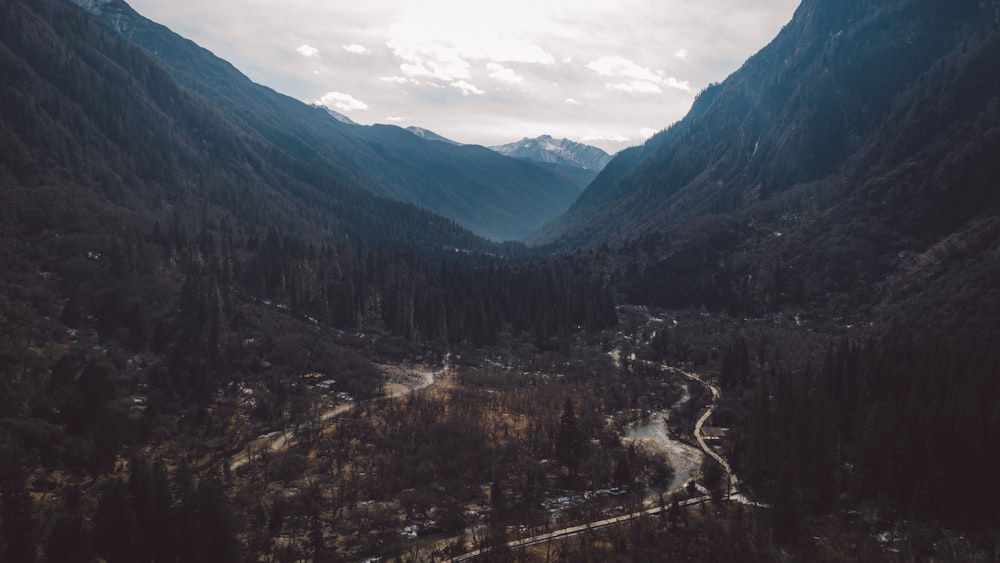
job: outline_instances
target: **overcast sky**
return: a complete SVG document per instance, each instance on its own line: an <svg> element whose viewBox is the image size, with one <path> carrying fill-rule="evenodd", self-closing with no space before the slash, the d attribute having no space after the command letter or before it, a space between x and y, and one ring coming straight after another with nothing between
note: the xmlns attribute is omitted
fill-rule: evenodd
<svg viewBox="0 0 1000 563"><path fill-rule="evenodd" d="M774 37L789 20L800 0L350 0L128 0L137 11L206 47L260 83L309 103L323 103L362 124L381 123L422 126L459 142L494 145L545 134L586 142L613 152L638 143L684 116L700 89L727 76Z"/></svg>

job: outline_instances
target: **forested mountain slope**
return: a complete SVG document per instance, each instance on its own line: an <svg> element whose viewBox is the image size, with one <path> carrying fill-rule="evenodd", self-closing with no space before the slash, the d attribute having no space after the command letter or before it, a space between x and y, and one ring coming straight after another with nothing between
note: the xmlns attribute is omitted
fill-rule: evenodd
<svg viewBox="0 0 1000 563"><path fill-rule="evenodd" d="M197 215L226 218L263 229L269 224L318 242L326 237L363 236L372 242L395 242L431 247L445 245L487 249L489 245L450 222L413 207L370 195L350 179L313 166L284 152L262 136L239 127L222 107L178 84L162 66L140 50L106 34L75 8L45 2L31 7L14 1L4 3L3 86L0 174L9 190L8 220L25 222L33 231L71 230L77 221L105 233L115 225L102 223L101 213L118 215L124 229L154 219L192 223ZM80 205L94 207L90 216L81 214Z"/></svg>
<svg viewBox="0 0 1000 563"><path fill-rule="evenodd" d="M631 251L630 297L676 306L704 304L734 311L762 310L784 304L861 311L861 317L897 311L907 318L924 315L931 303L953 323L976 302L975 316L994 324L1000 301L993 286L998 273L998 142L1000 138L1000 53L995 2L900 0L890 2L805 0L776 39L725 81L702 92L688 116L642 146L619 154L563 217L547 226L534 240L565 248L587 248L610 242Z"/></svg>
<svg viewBox="0 0 1000 563"><path fill-rule="evenodd" d="M500 333L536 337L543 346L552 334L582 327L595 329L615 323L615 303L609 288L556 264L524 264L510 258L523 248L491 243L428 211L374 195L323 166L316 166L241 123L226 104L181 85L159 61L94 21L89 14L61 0L0 0L0 343L0 476L5 525L16 525L6 512L25 490L26 472L56 470L75 484L110 474L117 460L147 446L198 433L230 416L241 386L261 386L251 428L283 424L297 395L299 376L308 373L338 374L330 390L363 399L377 393L385 377L354 346L396 354L489 343ZM5 526L0 551L5 562L35 560L9 554L40 541L30 529L12 539ZM200 454L232 448L218 431L197 441ZM45 505L68 511L78 525L93 512L91 495L86 506ZM80 552L113 560L105 551L122 542ZM199 543L190 550L211 555L213 548Z"/></svg>
<svg viewBox="0 0 1000 563"><path fill-rule="evenodd" d="M163 26L142 17L120 0L78 1L114 31L158 58L181 84L218 102L218 107L244 134L265 139L277 152L274 157L293 161L313 174L330 174L381 196L412 203L449 218L480 235L497 240L516 240L566 210L579 192L569 179L473 146L441 146L389 126L363 127L335 120L322 109L305 104L254 83L227 62Z"/></svg>

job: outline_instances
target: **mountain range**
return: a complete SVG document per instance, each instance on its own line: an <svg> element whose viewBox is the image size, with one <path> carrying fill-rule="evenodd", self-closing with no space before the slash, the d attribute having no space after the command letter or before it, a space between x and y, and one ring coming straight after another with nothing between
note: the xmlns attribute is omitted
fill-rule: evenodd
<svg viewBox="0 0 1000 563"><path fill-rule="evenodd" d="M417 205L452 220L483 237L499 240L518 239L564 211L579 193L579 187L566 178L515 159L504 158L481 147L428 143L398 127L383 125L365 127L347 122L325 108L311 107L249 80L231 65L188 40L143 17L121 0L79 0L79 4L119 35L155 56L183 86L219 102L221 112L248 135L259 137L307 167L349 181L373 194Z"/></svg>
<svg viewBox="0 0 1000 563"><path fill-rule="evenodd" d="M618 153L580 194L584 179L569 180L561 166L600 167L590 148L545 136L505 146L512 159L485 148L437 141L429 131L353 124L251 82L226 62L141 16L119 0L79 1L117 36L153 55L162 67L151 66L132 53L126 66L96 55L74 68L44 68L33 43L13 44L23 32L11 30L7 61L8 77L5 111L5 175L21 178L67 174L132 206L137 198L147 207L210 194L216 201L234 197L230 185L269 195L239 202L244 214L263 215L312 232L346 229L384 239L449 241L446 246L488 248L453 224L426 216L434 234L404 232L406 223L382 218L403 215L420 225L420 212L389 200L415 204L494 240L515 239L534 229L528 240L550 252L617 248L611 268L629 299L675 306L698 304L741 312L786 306L861 310L877 318L941 317L919 303L937 303L953 325L971 300L987 325L1000 315L992 279L1000 269L993 257L999 230L992 155L996 147L997 45L994 3L960 2L943 6L915 0L901 0L879 10L866 0L837 4L806 0L776 38L725 81L701 91L687 116L644 144ZM123 83L136 90L95 96L81 85L134 75L134 68L144 69ZM334 222L302 221L295 206L320 200ZM115 99L121 114L114 118L103 105ZM95 47L85 42L66 48L85 54ZM254 169L254 179L241 178L241 168ZM38 105L46 97L64 102Z"/></svg>
<svg viewBox="0 0 1000 563"><path fill-rule="evenodd" d="M1000 134L1000 46L995 15L997 3L902 0L878 7L871 1L832 2L805 0L778 36L725 81L701 91L686 117L642 145L619 153L566 213L527 240L561 249L595 248L606 243L630 250L636 269L626 282L631 298L679 307L701 303L745 312L794 302L801 306L865 311L863 317L920 319L923 327L947 319L950 325L962 324L969 303L976 302L976 317L991 325L1000 317L1000 298L991 279L1000 279L1000 204L995 184Z"/></svg>
<svg viewBox="0 0 1000 563"><path fill-rule="evenodd" d="M577 185L581 192L592 182L603 167L611 160L611 156L599 148L566 139L555 139L547 134L536 138L525 138L520 141L490 148L498 153L532 163L569 179Z"/></svg>
<svg viewBox="0 0 1000 563"><path fill-rule="evenodd" d="M599 148L566 139L555 139L547 134L536 138L523 138L522 140L504 145L489 147L494 151L512 157L569 167L581 168L598 172L611 160L611 156Z"/></svg>
<svg viewBox="0 0 1000 563"><path fill-rule="evenodd" d="M994 341L1000 327L1000 7L999 0L805 0L776 39L724 81L702 90L685 119L598 167L573 155L586 150L548 137L514 143L510 155L448 141L426 129L360 125L334 111L301 103L251 81L232 66L115 0L0 0L0 558L4 561L176 561L461 559L468 542L496 560L514 554L502 546L534 522L621 523L564 542L551 553L566 560L943 560L989 560L998 545L995 476L987 453L1000 446L1000 358ZM623 438L642 415L663 410L697 437L705 420L727 429L703 465L672 469ZM710 492L648 518L646 506L683 468ZM386 394L388 375L413 394ZM737 476L744 504L725 499ZM535 247L497 241L528 234ZM598 491L628 492L616 502Z"/></svg>

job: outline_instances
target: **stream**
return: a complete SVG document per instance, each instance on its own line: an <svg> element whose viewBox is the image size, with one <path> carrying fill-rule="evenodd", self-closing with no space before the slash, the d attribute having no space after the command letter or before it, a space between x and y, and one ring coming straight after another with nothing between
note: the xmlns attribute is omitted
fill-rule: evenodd
<svg viewBox="0 0 1000 563"><path fill-rule="evenodd" d="M668 491L674 491L683 487L691 480L696 478L699 473L704 454L701 450L671 438L666 425L671 408L654 412L650 418L633 424L626 428L625 438L650 448L664 455L669 461L674 470L674 474L668 487ZM684 394L675 404L672 408L680 407L690 399L686 382L684 388Z"/></svg>

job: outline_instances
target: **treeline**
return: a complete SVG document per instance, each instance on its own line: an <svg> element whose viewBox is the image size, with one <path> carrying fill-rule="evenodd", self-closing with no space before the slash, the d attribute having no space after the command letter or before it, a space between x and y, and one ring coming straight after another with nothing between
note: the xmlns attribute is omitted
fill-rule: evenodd
<svg viewBox="0 0 1000 563"><path fill-rule="evenodd" d="M427 342L482 345L494 342L501 334L518 335L529 334L540 340L578 330L595 331L616 324L615 299L608 285L558 261L514 264L497 258L480 267L462 259L450 259L367 246L358 240L344 244L316 245L269 227L264 235L238 233L225 222L192 236L173 226L166 232L156 231L144 241L142 234L113 239L111 261L123 276L141 259L140 245L153 244L172 256L184 256L191 267L182 289L181 305L185 323L216 351L225 344L225 324L234 300L249 300L284 309L294 317L345 330L392 334L418 344Z"/></svg>
<svg viewBox="0 0 1000 563"><path fill-rule="evenodd" d="M987 340L974 342L948 339L916 340L897 337L863 344L842 343L829 351L822 365L796 373L774 372L755 378L749 418L739 423L738 472L754 493L773 505L775 533L786 540L795 539L801 516L871 504L882 511L903 517L976 529L983 527L995 529L1000 522L995 481L996 468L989 453L1000 447L1000 352ZM741 348L733 347L730 368L740 372Z"/></svg>
<svg viewBox="0 0 1000 563"><path fill-rule="evenodd" d="M157 426L157 415L206 408L221 387L262 380L274 400L260 401L254 412L270 423L277 423L296 393L294 382L304 373L336 374L336 389L361 400L376 393L383 377L355 350L381 340L403 355L458 346L480 346L512 338L528 339L541 347L559 346L572 332L602 329L617 322L612 291L599 280L583 276L568 262L512 264L496 259L484 266L429 253L422 256L370 247L356 240L340 245L316 245L270 228L262 237L244 233L223 220L203 219L196 228L178 219L163 227L156 224L146 232L123 228L112 236L67 234L54 239L30 238L8 240L0 249L13 258L2 280L0 354L7 368L0 376L0 419L25 417L34 422L8 426L16 436L31 442L60 466L103 472L121 445L152 429L122 423L133 406L123 400L130 395L143 398L143 418Z"/></svg>

